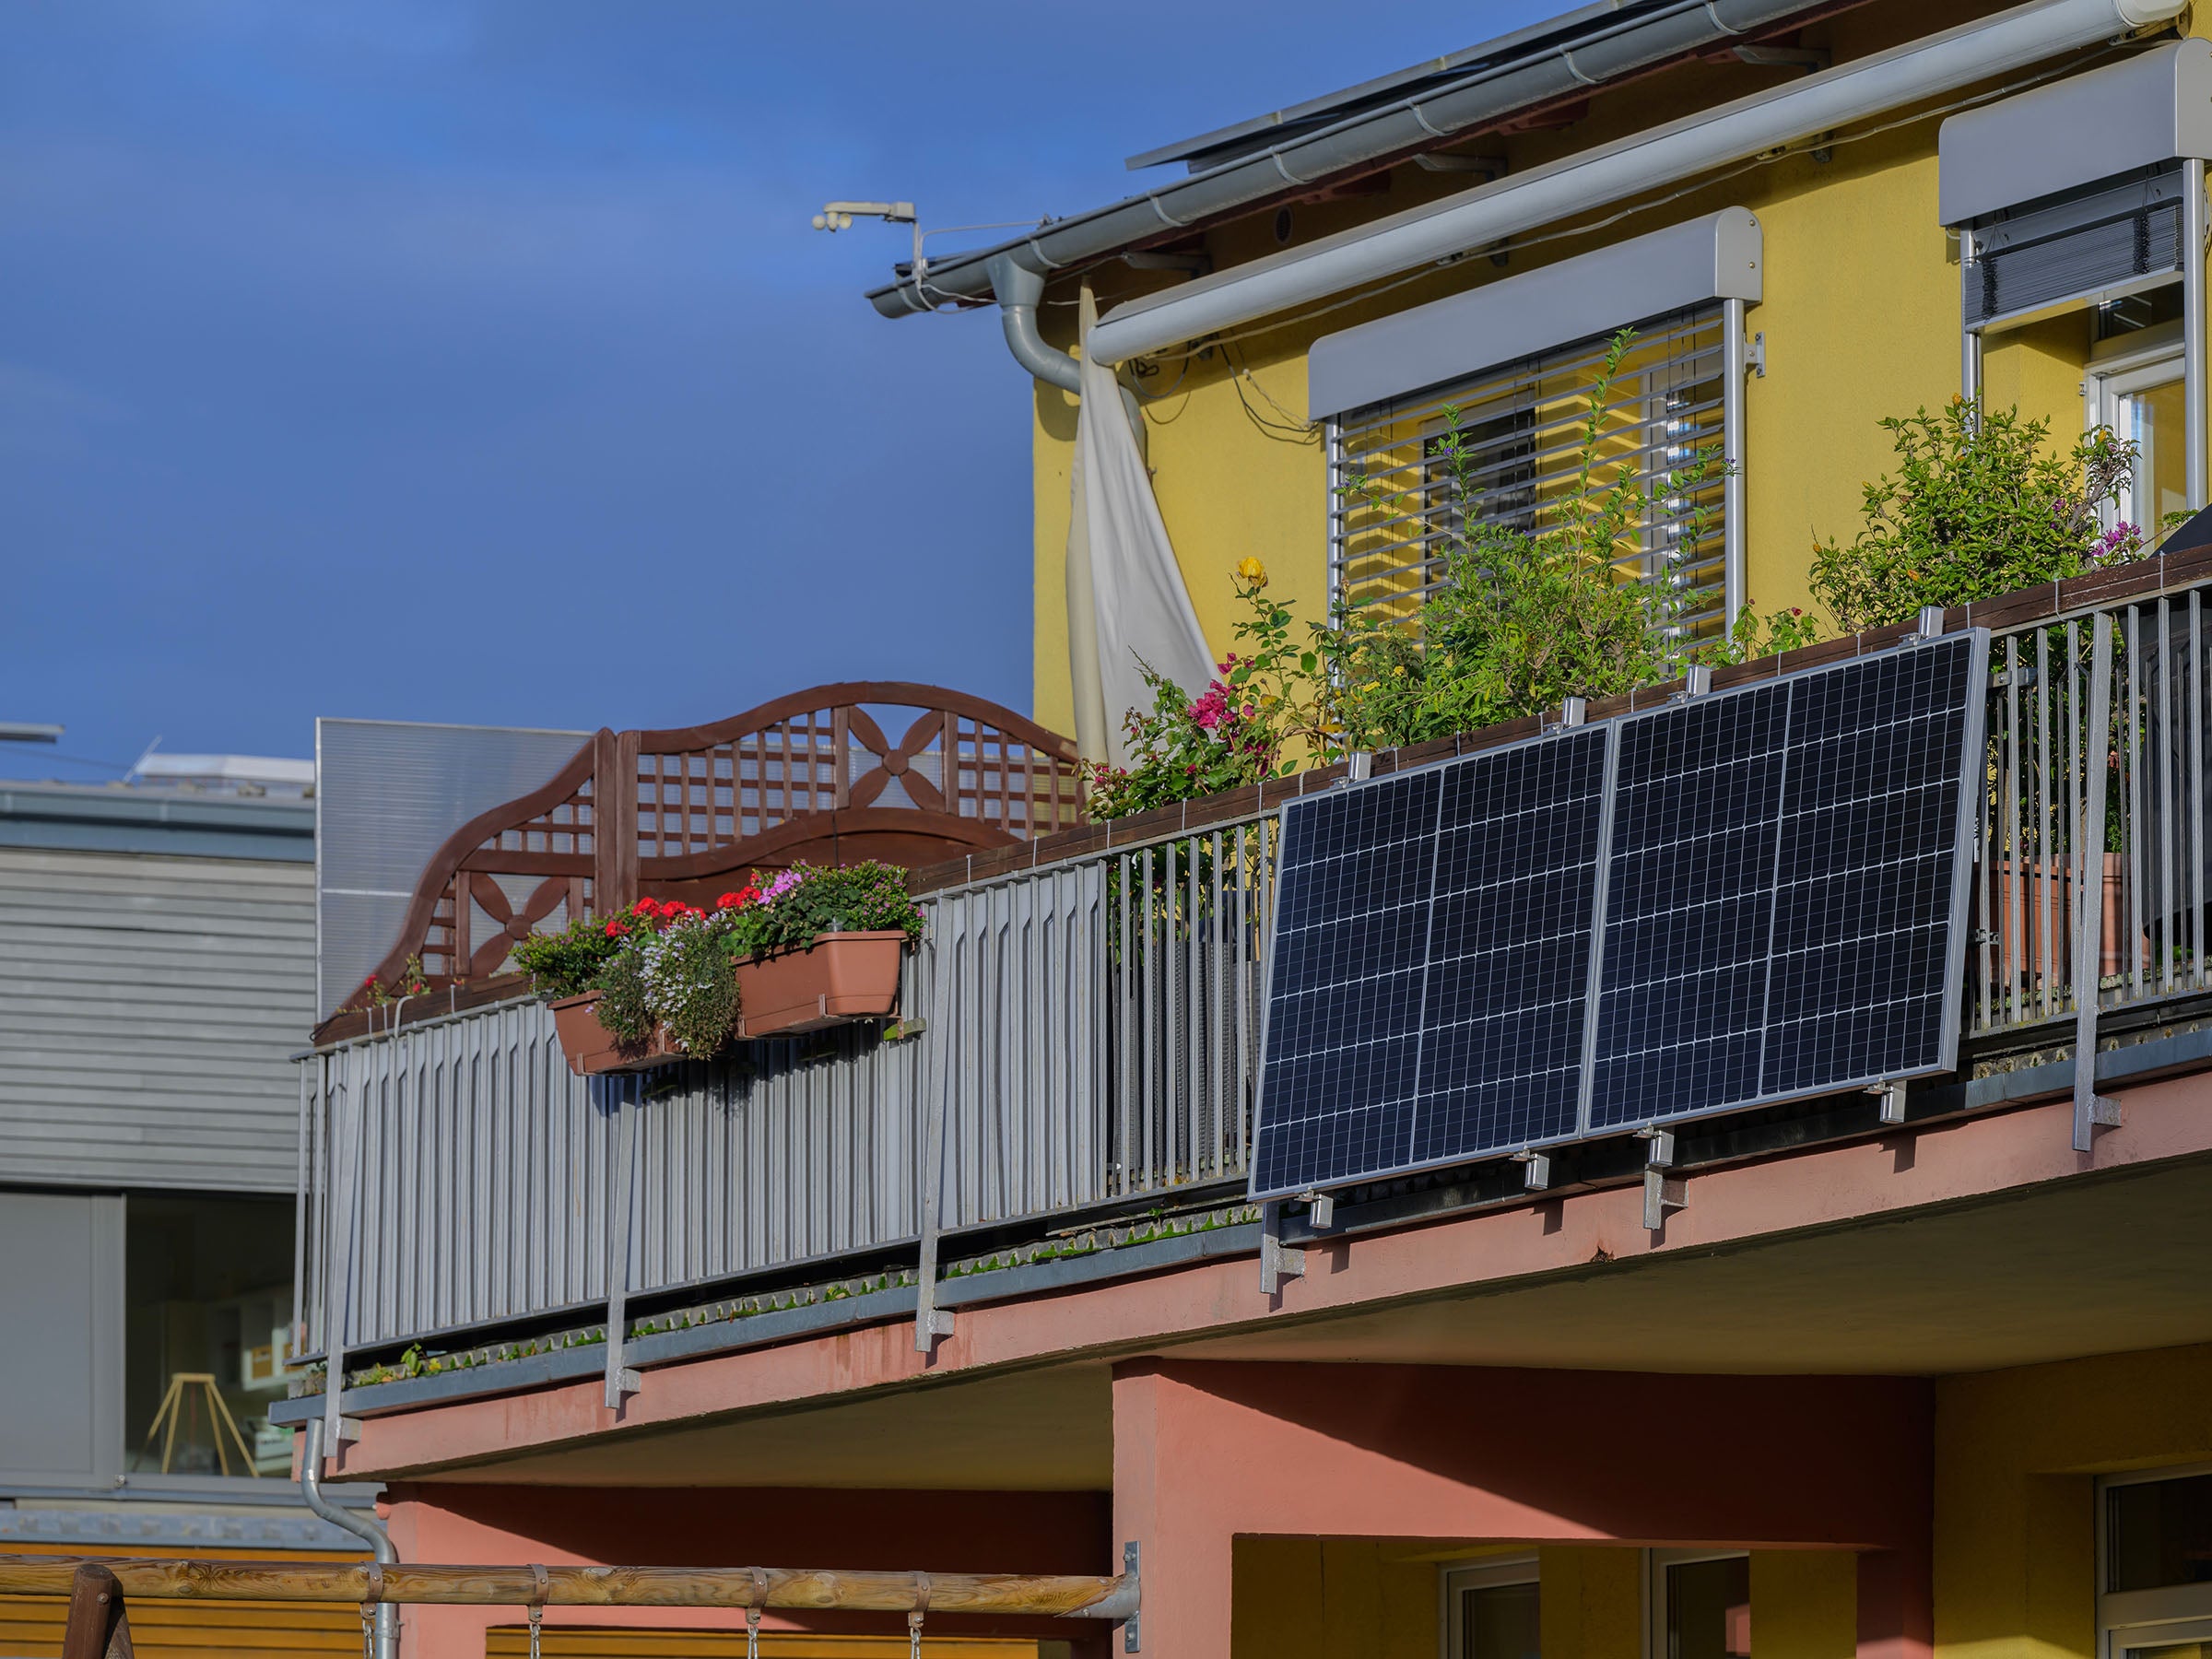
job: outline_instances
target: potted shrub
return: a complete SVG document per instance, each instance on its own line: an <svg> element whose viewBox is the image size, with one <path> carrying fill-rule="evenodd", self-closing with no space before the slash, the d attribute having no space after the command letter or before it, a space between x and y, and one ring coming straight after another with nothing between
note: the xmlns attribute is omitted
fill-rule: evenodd
<svg viewBox="0 0 2212 1659"><path fill-rule="evenodd" d="M518 945L515 957L550 1000L564 1053L579 1076L644 1068L683 1058L708 1058L733 1040L807 1030L895 1012L902 951L920 933L920 912L906 893L903 870L873 863L829 870L802 865L721 896L712 912L678 901L644 899L612 917L578 920L559 934L536 935Z"/></svg>

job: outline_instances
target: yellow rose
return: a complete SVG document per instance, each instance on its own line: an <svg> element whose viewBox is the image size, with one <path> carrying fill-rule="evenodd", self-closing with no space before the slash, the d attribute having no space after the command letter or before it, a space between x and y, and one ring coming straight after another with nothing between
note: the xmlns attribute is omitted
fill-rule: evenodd
<svg viewBox="0 0 2212 1659"><path fill-rule="evenodd" d="M1246 557L1236 569L1237 576L1247 585L1256 588L1265 587L1269 580L1265 566L1254 557Z"/></svg>

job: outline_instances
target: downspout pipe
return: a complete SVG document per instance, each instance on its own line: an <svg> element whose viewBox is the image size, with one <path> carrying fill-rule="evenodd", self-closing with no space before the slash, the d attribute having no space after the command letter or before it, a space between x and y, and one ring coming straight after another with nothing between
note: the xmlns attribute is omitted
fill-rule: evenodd
<svg viewBox="0 0 2212 1659"><path fill-rule="evenodd" d="M299 1484L308 1507L322 1519L365 1540L371 1547L375 1560L382 1565L398 1565L401 1559L384 1524L373 1517L359 1515L332 1502L321 1490L321 1474L324 1457L324 1420L320 1416L308 1420ZM399 1605L389 1601L378 1603L374 1614L375 1659L399 1659Z"/></svg>
<svg viewBox="0 0 2212 1659"><path fill-rule="evenodd" d="M1045 278L1018 263L1009 253L1002 253L991 258L988 267L993 292L1000 307L1004 335L1012 355L1033 377L1071 394L1080 397L1080 366L1075 358L1052 347L1041 336L1036 310L1042 299ZM1147 429L1135 394L1126 385L1120 387L1124 411L1141 454L1146 447Z"/></svg>
<svg viewBox="0 0 2212 1659"><path fill-rule="evenodd" d="M1809 76L1788 87L1721 105L1477 189L1117 307L1093 328L1088 348L1102 363L1117 364L1324 299L1653 191L1856 122L2170 21L2184 8L2185 0L2036 0L2022 6Z"/></svg>

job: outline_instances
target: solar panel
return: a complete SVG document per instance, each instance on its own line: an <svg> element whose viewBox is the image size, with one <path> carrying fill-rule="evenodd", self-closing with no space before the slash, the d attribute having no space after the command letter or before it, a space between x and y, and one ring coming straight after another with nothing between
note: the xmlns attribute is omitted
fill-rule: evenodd
<svg viewBox="0 0 2212 1659"><path fill-rule="evenodd" d="M1587 728L1312 798L1286 813L1279 861L1257 1183L1292 1192L1359 1171L1405 1167L1573 1133L1606 748L1604 730Z"/></svg>
<svg viewBox="0 0 2212 1659"><path fill-rule="evenodd" d="M1947 1069L1955 1063L1971 811L1977 799L1987 636L1979 629L1524 743L1296 802L1285 808L1252 1189L1264 1197L1455 1162L1637 1125Z"/></svg>

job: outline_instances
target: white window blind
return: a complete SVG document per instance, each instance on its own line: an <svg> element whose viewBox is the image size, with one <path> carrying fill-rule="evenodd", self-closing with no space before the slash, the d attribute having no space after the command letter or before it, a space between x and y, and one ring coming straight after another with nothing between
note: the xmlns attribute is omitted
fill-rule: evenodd
<svg viewBox="0 0 2212 1659"><path fill-rule="evenodd" d="M1418 625L1420 606L1444 578L1449 547L1470 522L1535 531L1550 528L1579 507L1580 453L1609 339L1595 336L1455 382L1347 412L1329 424L1330 555L1332 596ZM1650 495L1650 506L1634 544L1622 543L1613 561L1621 579L1651 586L1655 627L1682 642L1719 633L1725 611L1723 451L1724 414L1724 306L1717 301L1641 324L1606 393L1589 493L1597 494L1630 477ZM1464 500L1446 456L1447 410L1453 410L1472 466ZM1711 454L1709 476L1692 491L1675 484L1703 450Z"/></svg>

